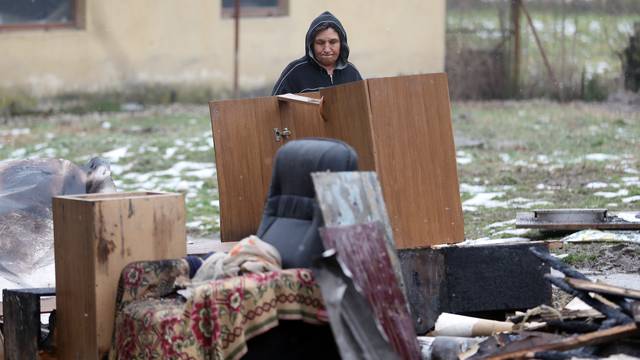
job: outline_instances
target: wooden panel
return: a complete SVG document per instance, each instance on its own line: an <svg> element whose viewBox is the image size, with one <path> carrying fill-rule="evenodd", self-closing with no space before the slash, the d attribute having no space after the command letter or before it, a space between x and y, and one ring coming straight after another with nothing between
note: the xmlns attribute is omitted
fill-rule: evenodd
<svg viewBox="0 0 640 360"><path fill-rule="evenodd" d="M91 243L95 214L83 204L74 204L62 201L58 198L53 198L52 203L54 230L54 246L56 277L57 345L61 359L94 359L98 357L97 348L96 308L94 267L94 252Z"/></svg>
<svg viewBox="0 0 640 360"><path fill-rule="evenodd" d="M320 106L311 104L306 104L291 102L279 101L281 124L281 128L287 128L292 132L292 136L286 140L300 139L310 137L325 137L325 123L320 114ZM320 99L320 94L316 92L300 94L315 99Z"/></svg>
<svg viewBox="0 0 640 360"><path fill-rule="evenodd" d="M256 232L260 222L271 177L273 157L280 144L274 141L273 128L282 128L277 97L268 97L253 99L218 101L210 102L210 110L216 161L220 205L221 241L237 241Z"/></svg>
<svg viewBox="0 0 640 360"><path fill-rule="evenodd" d="M322 228L320 230L325 248L331 248L336 249L339 259L350 270L354 283L365 295L372 307L374 314L392 346L402 359L420 359L416 335L404 295L400 288L395 276L387 247L386 234L383 225L379 222L365 224Z"/></svg>
<svg viewBox="0 0 640 360"><path fill-rule="evenodd" d="M460 200L446 74L430 74L425 75L375 79L367 80L371 108L373 133L377 164L376 168L383 188L397 248L423 247L436 244L460 242L464 239L464 226Z"/></svg>
<svg viewBox="0 0 640 360"><path fill-rule="evenodd" d="M359 81L325 89L322 89L320 93L324 100L324 109L323 113L326 120L325 126L326 136L344 141L353 147L357 152L359 159L359 170L375 170L375 149L373 145L373 139L371 130L369 102L366 81Z"/></svg>
<svg viewBox="0 0 640 360"><path fill-rule="evenodd" d="M58 323L60 331L59 348L61 359L85 359L102 358L110 349L115 311L115 299L121 270L130 262L144 260L153 260L184 257L186 253L186 239L184 198L183 194L159 193L115 193L109 194L56 197L53 201Z"/></svg>

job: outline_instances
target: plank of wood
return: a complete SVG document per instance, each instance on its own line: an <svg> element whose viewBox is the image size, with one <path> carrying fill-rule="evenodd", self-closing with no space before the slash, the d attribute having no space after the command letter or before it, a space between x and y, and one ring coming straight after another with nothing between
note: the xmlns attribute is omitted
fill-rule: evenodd
<svg viewBox="0 0 640 360"><path fill-rule="evenodd" d="M178 258L186 256L186 241L184 194L140 192L134 193L93 194L57 197L53 200L54 243L55 250L57 317L59 330L57 339L60 358L98 359L107 353L111 345L115 312L116 291L121 271L128 263L135 261Z"/></svg>
<svg viewBox="0 0 640 360"><path fill-rule="evenodd" d="M586 291L620 296L633 299L640 300L640 291L607 284L603 283L592 282L587 280L572 278L565 278L565 281L573 287L577 289Z"/></svg>
<svg viewBox="0 0 640 360"><path fill-rule="evenodd" d="M419 349L413 324L404 295L397 281L389 255L384 227L380 222L363 224L321 228L320 231L325 247L335 249L340 260L349 270L354 283L363 293L371 305L374 313L392 346L403 359L420 359Z"/></svg>
<svg viewBox="0 0 640 360"><path fill-rule="evenodd" d="M461 205L451 118L451 112L446 73L371 79L367 80L373 133L378 175L383 188L397 248L415 248L439 244L454 243L464 240L464 222Z"/></svg>
<svg viewBox="0 0 640 360"><path fill-rule="evenodd" d="M255 234L259 226L270 181L274 154L281 144L274 141L273 128L282 128L278 101L276 97L267 97L254 99L215 101L209 103L216 161L220 206L220 228L222 241L238 241L249 235Z"/></svg>
<svg viewBox="0 0 640 360"><path fill-rule="evenodd" d="M535 353L554 350L559 351L563 351L589 345L604 343L620 338L625 337L638 332L638 329L635 323L631 323L601 330L585 334L567 337L563 339L552 341L542 344L524 349L490 355L485 359L498 360L520 358L535 358Z"/></svg>

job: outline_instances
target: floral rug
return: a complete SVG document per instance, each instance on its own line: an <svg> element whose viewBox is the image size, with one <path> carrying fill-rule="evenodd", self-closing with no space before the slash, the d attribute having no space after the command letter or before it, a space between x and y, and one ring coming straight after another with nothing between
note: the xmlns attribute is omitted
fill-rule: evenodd
<svg viewBox="0 0 640 360"><path fill-rule="evenodd" d="M168 261L142 262L130 264L123 270L118 297L113 347L110 355L110 359L212 359L235 360L243 356L247 350L246 341L278 325L278 319L297 320L318 324L328 321L320 290L313 278L311 271L306 269L290 269L259 274L252 274L211 281L195 288L188 300L173 293L173 284L176 277L188 275L188 266L185 260L170 260Z"/></svg>

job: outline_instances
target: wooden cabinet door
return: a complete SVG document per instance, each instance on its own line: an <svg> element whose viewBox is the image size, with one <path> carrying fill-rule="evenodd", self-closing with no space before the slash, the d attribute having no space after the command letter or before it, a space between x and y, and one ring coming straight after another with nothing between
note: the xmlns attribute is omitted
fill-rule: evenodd
<svg viewBox="0 0 640 360"><path fill-rule="evenodd" d="M282 128L278 101L274 96L254 99L215 101L210 102L210 111L214 142L220 205L220 231L222 241L237 241L256 232L260 222L269 185L271 180L273 157L281 143L275 142L273 128Z"/></svg>
<svg viewBox="0 0 640 360"><path fill-rule="evenodd" d="M458 242L464 240L464 226L460 199L447 79L446 74L433 74L373 79L367 80L376 155L376 164L394 234L397 248L423 247L438 244Z"/></svg>
<svg viewBox="0 0 640 360"><path fill-rule="evenodd" d="M320 94L323 98L323 108L325 136L341 140L352 146L358 154L358 160L359 170L375 171L375 150L371 128L371 114L366 81L359 81L320 90Z"/></svg>

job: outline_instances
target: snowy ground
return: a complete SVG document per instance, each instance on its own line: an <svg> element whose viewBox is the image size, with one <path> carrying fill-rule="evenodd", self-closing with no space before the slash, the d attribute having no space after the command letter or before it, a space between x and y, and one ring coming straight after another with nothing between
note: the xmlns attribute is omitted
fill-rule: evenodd
<svg viewBox="0 0 640 360"><path fill-rule="evenodd" d="M518 102L453 103L453 126L456 134L458 171L461 197L465 220L465 235L469 239L541 238L538 232L514 229L515 212L541 208L607 208L613 211L640 209L640 110L617 104L563 104L541 101ZM213 238L219 228L219 207L211 130L207 106L150 107L142 111L117 113L61 114L0 119L0 158L51 157L66 158L80 164L95 156L103 156L111 161L113 177L120 191L168 191L185 193L188 217L187 224L190 237ZM29 275L38 278L52 269L44 267Z"/></svg>

